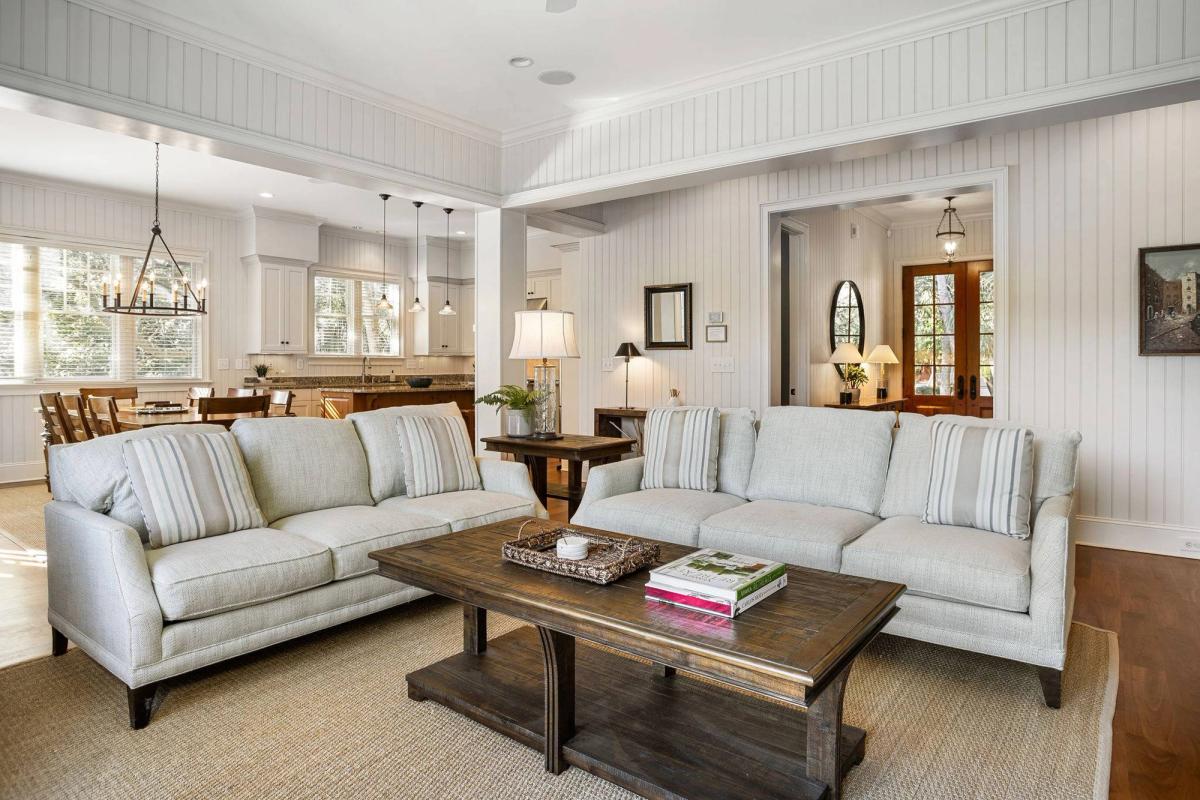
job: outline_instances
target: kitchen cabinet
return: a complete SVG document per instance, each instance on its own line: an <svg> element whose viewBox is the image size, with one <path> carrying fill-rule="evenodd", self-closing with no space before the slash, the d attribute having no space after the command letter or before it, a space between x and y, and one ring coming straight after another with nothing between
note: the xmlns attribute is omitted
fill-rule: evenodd
<svg viewBox="0 0 1200 800"><path fill-rule="evenodd" d="M249 273L247 283L250 296L248 320L249 353L305 353L307 348L308 267L251 258L247 266Z"/></svg>
<svg viewBox="0 0 1200 800"><path fill-rule="evenodd" d="M456 284L446 285L438 280L422 284L426 287L427 310L413 315L413 342L412 355L429 356L473 355L474 351L474 305L475 290L473 284ZM457 313L451 316L444 316L438 313L443 307L447 298Z"/></svg>
<svg viewBox="0 0 1200 800"><path fill-rule="evenodd" d="M547 299L547 310L562 310L562 284L561 273L553 273L532 275L527 278L527 299L542 298Z"/></svg>

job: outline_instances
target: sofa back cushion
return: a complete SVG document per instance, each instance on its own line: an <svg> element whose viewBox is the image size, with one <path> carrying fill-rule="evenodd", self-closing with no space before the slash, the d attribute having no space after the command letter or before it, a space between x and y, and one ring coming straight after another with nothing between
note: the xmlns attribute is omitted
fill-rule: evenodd
<svg viewBox="0 0 1200 800"><path fill-rule="evenodd" d="M748 493L750 500L771 499L845 508L872 514L877 513L886 480L894 417L890 414L866 411L787 406L768 408L764 414L756 446Z"/></svg>
<svg viewBox="0 0 1200 800"><path fill-rule="evenodd" d="M339 506L358 505L373 505L369 487L366 456L352 423L343 420L297 417L238 419L232 427L249 471L261 510L269 522L296 514Z"/></svg>
<svg viewBox="0 0 1200 800"><path fill-rule="evenodd" d="M721 409L717 471L717 491L746 498L755 453L756 439L755 413L749 408Z"/></svg>
<svg viewBox="0 0 1200 800"><path fill-rule="evenodd" d="M720 413L716 407L661 407L650 409L647 414L644 431L644 446L645 461L641 489L676 488L715 492L717 483Z"/></svg>
<svg viewBox="0 0 1200 800"><path fill-rule="evenodd" d="M194 424L190 425L166 425L124 432L74 444L54 445L50 450L50 477L54 499L73 502L89 510L107 515L135 529L145 543L150 540L140 504L135 496L122 453L124 443L134 439L185 436L197 433L220 433L225 431L224 426L213 424Z"/></svg>
<svg viewBox="0 0 1200 800"><path fill-rule="evenodd" d="M927 503L932 452L931 429L934 419L969 425L1014 428L1018 425L1001 421L954 415L939 415L932 417L906 412L900 414L884 493L878 516L886 518L897 516L922 516ZM1033 428L1033 470L1031 524L1042 503L1050 497L1074 494L1077 456L1081 435L1077 431Z"/></svg>
<svg viewBox="0 0 1200 800"><path fill-rule="evenodd" d="M163 547L185 541L266 526L266 522L255 498L249 476L236 441L228 431L182 436L130 439L123 444L123 454L132 487L141 507L152 547Z"/></svg>
<svg viewBox="0 0 1200 800"><path fill-rule="evenodd" d="M397 417L405 415L442 415L462 418L461 411L455 402L437 404L400 406L350 414L346 417L354 426L366 455L369 473L369 486L372 497L376 503L388 498L405 494L404 463L403 453L397 431Z"/></svg>

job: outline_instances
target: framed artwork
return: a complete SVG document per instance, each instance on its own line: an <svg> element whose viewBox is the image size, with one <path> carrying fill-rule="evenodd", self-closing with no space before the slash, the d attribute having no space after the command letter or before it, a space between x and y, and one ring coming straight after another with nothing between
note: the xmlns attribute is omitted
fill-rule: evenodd
<svg viewBox="0 0 1200 800"><path fill-rule="evenodd" d="M1200 355L1200 243L1172 246L1140 248L1138 252L1139 266L1138 318L1139 322L1139 354L1143 356L1174 355Z"/></svg>
<svg viewBox="0 0 1200 800"><path fill-rule="evenodd" d="M715 343L723 343L728 341L727 326L723 324L718 325L706 325L706 342Z"/></svg>

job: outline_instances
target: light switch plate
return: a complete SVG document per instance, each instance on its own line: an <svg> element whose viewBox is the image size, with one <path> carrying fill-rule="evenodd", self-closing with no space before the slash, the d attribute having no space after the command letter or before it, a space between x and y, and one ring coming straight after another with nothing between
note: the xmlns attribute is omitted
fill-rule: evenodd
<svg viewBox="0 0 1200 800"><path fill-rule="evenodd" d="M720 324L724 322L724 312L720 311L709 311L707 314L707 324Z"/></svg>
<svg viewBox="0 0 1200 800"><path fill-rule="evenodd" d="M715 373L731 373L735 372L735 366L734 359L729 357L710 358L710 370Z"/></svg>
<svg viewBox="0 0 1200 800"><path fill-rule="evenodd" d="M305 368L305 360L298 357L294 359L294 365L297 370L301 370Z"/></svg>
<svg viewBox="0 0 1200 800"><path fill-rule="evenodd" d="M601 359L601 369L605 372L611 372L615 370L616 366L616 361L615 357L605 357Z"/></svg>
<svg viewBox="0 0 1200 800"><path fill-rule="evenodd" d="M217 361L217 370L229 370L229 358L219 358Z"/></svg>

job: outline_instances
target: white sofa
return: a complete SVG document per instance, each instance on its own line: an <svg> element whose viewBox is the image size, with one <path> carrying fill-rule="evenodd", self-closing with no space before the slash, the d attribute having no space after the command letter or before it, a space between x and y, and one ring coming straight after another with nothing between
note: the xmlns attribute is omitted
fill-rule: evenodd
<svg viewBox="0 0 1200 800"><path fill-rule="evenodd" d="M72 641L127 685L131 726L142 727L149 721L156 686L162 680L295 637L410 601L428 593L377 575L369 552L519 515L546 516L521 463L478 459L483 489L412 498L405 496L394 416L407 410L394 408L355 414L342 421L298 417L238 420L231 428L248 468L256 497L269 526L152 549L122 460L121 443L130 438L225 430L215 425L164 426L50 448L52 501L45 506L50 619L56 656ZM458 413L452 404L443 405L441 413Z"/></svg>
<svg viewBox="0 0 1200 800"><path fill-rule="evenodd" d="M1070 522L1079 433L1035 430L1032 535L1026 541L991 532L921 523L928 487L931 418L903 412L894 430L892 414L853 410L777 406L766 411L756 436L749 410L722 411L717 493L672 489L640 490L642 459L632 459L594 468L573 522L700 547L714 547L798 565L906 584L900 612L884 630L890 633L1037 665L1047 705L1057 707L1073 601L1073 545ZM987 425L1004 423L946 415L940 418Z"/></svg>

